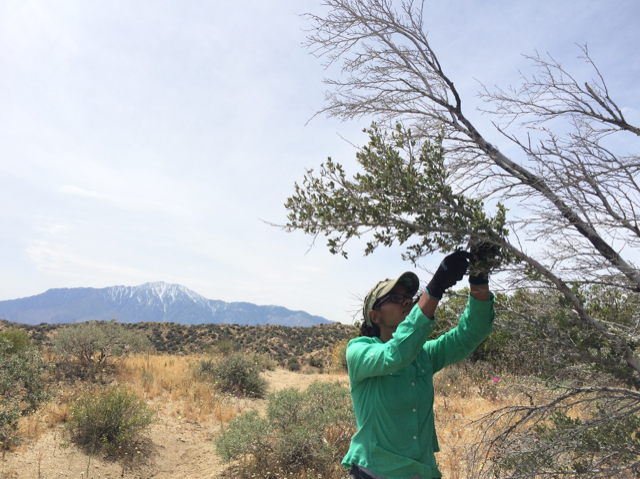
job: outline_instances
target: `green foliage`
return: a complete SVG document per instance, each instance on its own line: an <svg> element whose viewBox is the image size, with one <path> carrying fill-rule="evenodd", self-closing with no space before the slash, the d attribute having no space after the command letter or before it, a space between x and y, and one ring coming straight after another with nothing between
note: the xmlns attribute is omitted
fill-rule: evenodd
<svg viewBox="0 0 640 479"><path fill-rule="evenodd" d="M328 246L333 255L339 253L347 257L344 246L351 239L373 231L373 238L367 242L365 254L370 254L379 246L390 246L396 242L402 245L414 237L414 242L407 246L403 258L416 262L418 258L438 250L448 252L460 247L466 247L470 238L503 238L507 236L505 207L498 203L495 216L489 217L482 201L467 198L452 187L443 152L441 136L434 144L428 141L420 142L413 137L411 131L399 124L390 132L384 132L374 123L371 128L363 130L369 135L369 143L357 153L357 160L364 171L349 180L342 166L329 159L321 165L318 177L312 169L307 171L302 186L295 184L295 194L287 200L288 219L287 228L315 235L322 233L329 237ZM500 254L506 260L512 259L504 249Z"/></svg>
<svg viewBox="0 0 640 479"><path fill-rule="evenodd" d="M491 365L493 372L503 371L518 375L541 374L547 365L545 358L539 354L535 342L535 338L514 332L512 318L505 314L500 307L501 303L507 300L507 295L497 295L497 302L498 318L494 324L493 331L471 354L466 361L472 362L483 361ZM468 300L469 290L465 288L456 292L454 296L447 296L439 305L436 315L437 320L428 340L434 340L448 331L457 326L460 317L464 311Z"/></svg>
<svg viewBox="0 0 640 479"><path fill-rule="evenodd" d="M496 294L496 319L492 334L483 341L469 357L468 361L487 361L497 371L503 371L522 376L533 375L558 382L592 383L596 376L601 381L616 377L634 388L640 387L640 382L632 369L608 342L599 331L583 323L561 293L551 290L520 289L511 294ZM581 297L589 314L615 328L631 328L640 307L640 295L609 286L577 286L573 292ZM464 289L451 296L447 296L440 304L436 314L437 320L429 339L434 339L455 327L467 303L468 289ZM630 346L637 350L639 341L631 339Z"/></svg>
<svg viewBox="0 0 640 479"><path fill-rule="evenodd" d="M255 462L243 462L239 473L240 477L249 477L251 473L259 475L250 477L268 477L266 471L298 474L304 471L313 470L320 475L336 465L346 452L352 435L355 430L355 421L350 402L350 394L347 387L339 383L314 383L304 392L291 388L268 395L267 417L262 419L255 410L230 421L228 428L215 440L216 452L226 461L239 460L251 454Z"/></svg>
<svg viewBox="0 0 640 479"><path fill-rule="evenodd" d="M301 367L300 363L299 362L296 358L290 358L287 363L287 366L288 370L293 371L299 371Z"/></svg>
<svg viewBox="0 0 640 479"><path fill-rule="evenodd" d="M201 377L209 378L213 378L216 368L216 362L212 359L207 359L205 360L201 360L197 363L196 370L196 374Z"/></svg>
<svg viewBox="0 0 640 479"><path fill-rule="evenodd" d="M216 348L218 353L222 354L223 356L227 356L233 352L236 348L236 346L234 342L230 340L221 340L216 343Z"/></svg>
<svg viewBox="0 0 640 479"><path fill-rule="evenodd" d="M32 413L49 397L45 389L46 384L44 378L45 364L40 354L37 350L28 347L21 350L19 354L15 354L15 344L6 339L0 339L0 449L7 449L13 444L20 443L17 435L18 425L18 419L22 416Z"/></svg>
<svg viewBox="0 0 640 479"><path fill-rule="evenodd" d="M251 358L254 363L259 369L261 371L275 371L277 364L271 355L264 353L252 353Z"/></svg>
<svg viewBox="0 0 640 479"><path fill-rule="evenodd" d="M0 332L0 341L6 340L10 343L10 347L5 351L5 354L15 354L20 353L28 348L31 343L31 338L30 340L29 334L22 330L17 328L10 328Z"/></svg>
<svg viewBox="0 0 640 479"><path fill-rule="evenodd" d="M52 341L53 351L67 358L74 358L82 365L87 366L97 364L105 365L113 358L123 358L130 354L147 351L151 348L151 344L146 335L137 332L126 328L113 320L108 322L87 322L74 324L57 332Z"/></svg>
<svg viewBox="0 0 640 479"><path fill-rule="evenodd" d="M314 356L310 356L308 359L308 363L311 367L322 368L323 365L322 361L318 358Z"/></svg>
<svg viewBox="0 0 640 479"><path fill-rule="evenodd" d="M267 387L267 382L260 374L262 367L253 362L250 358L241 353L234 353L213 364L208 364L205 366L201 361L201 370L204 368L212 368L211 375L212 379L220 390L239 396L244 396L258 398L264 397Z"/></svg>
<svg viewBox="0 0 640 479"><path fill-rule="evenodd" d="M270 446L274 439L271 435L273 431L269 421L265 418L261 418L257 410L252 410L235 418L223 432L215 439L216 451L218 455L227 462L244 456L250 454L254 455L256 462L260 463L265 462L270 451Z"/></svg>
<svg viewBox="0 0 640 479"><path fill-rule="evenodd" d="M113 453L123 449L127 449L138 441L142 432L152 424L156 416L155 411L148 406L144 400L123 387L116 387L107 392L104 396L98 397L88 394L78 399L70 408L70 416L67 427L74 442L90 451L102 449Z"/></svg>
<svg viewBox="0 0 640 479"><path fill-rule="evenodd" d="M502 328L509 331L512 336L508 342L516 343L521 350L529 354L521 360L526 362L532 373L557 380L564 379L593 383L595 377L601 382L613 377L625 382L631 387L640 389L640 380L635 372L619 352L600 331L582 321L562 294L551 290L519 290L511 295L499 295L498 311ZM588 286L574 286L574 294L580 297L588 313L609 327L611 331L631 330L636 321L635 317L640 306L640 295L611 286L592 285ZM640 342L630 335L628 343L632 350L637 349Z"/></svg>

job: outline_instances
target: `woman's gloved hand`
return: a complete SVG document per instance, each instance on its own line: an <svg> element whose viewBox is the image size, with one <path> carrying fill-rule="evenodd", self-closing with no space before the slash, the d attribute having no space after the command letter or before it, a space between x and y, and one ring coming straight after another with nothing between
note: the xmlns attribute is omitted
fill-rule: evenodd
<svg viewBox="0 0 640 479"><path fill-rule="evenodd" d="M500 253L500 249L498 246L483 241L472 244L470 249L471 251L471 269L469 279L470 285L477 286L481 286L488 285L489 281L488 277L490 271L495 264Z"/></svg>
<svg viewBox="0 0 640 479"><path fill-rule="evenodd" d="M441 300L445 290L455 285L459 280L463 278L466 273L472 255L468 252L460 250L445 257L426 288L428 294L433 298Z"/></svg>

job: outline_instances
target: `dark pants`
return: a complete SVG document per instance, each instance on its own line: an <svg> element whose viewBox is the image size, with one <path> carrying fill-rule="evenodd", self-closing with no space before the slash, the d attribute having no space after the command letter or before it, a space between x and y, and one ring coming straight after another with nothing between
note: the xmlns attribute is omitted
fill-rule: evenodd
<svg viewBox="0 0 640 479"><path fill-rule="evenodd" d="M352 469L350 470L350 474L353 479L376 479L372 476L368 473L356 465L353 465Z"/></svg>
<svg viewBox="0 0 640 479"><path fill-rule="evenodd" d="M383 479L385 478L380 478L380 476L373 476L368 473L356 465L353 465L352 469L350 470L350 474L353 479ZM435 479L442 479L440 478L432 478Z"/></svg>

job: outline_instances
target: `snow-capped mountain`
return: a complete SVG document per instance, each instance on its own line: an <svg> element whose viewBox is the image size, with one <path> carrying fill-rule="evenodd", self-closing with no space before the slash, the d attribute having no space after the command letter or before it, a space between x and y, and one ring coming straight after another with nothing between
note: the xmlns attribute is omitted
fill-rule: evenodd
<svg viewBox="0 0 640 479"><path fill-rule="evenodd" d="M116 286L98 289L94 288L69 288L51 289L41 294L19 299L0 301L0 319L27 324L52 323L68 323L77 321L108 320L115 318L121 322L173 322L183 324L219 323L253 325L274 324L288 326L308 326L330 323L327 319L309 314L303 311L293 311L277 306L262 306L243 302L227 303L223 301L208 299L181 285L158 282L154 282L136 286Z"/></svg>

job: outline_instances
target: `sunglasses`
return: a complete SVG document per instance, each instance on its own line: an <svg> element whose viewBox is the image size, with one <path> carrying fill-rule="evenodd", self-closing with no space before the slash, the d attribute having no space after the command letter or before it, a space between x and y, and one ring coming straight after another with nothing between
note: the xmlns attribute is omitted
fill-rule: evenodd
<svg viewBox="0 0 640 479"><path fill-rule="evenodd" d="M374 305L372 309L376 309L380 307L383 303L387 301L391 301L392 303L401 304L408 300L414 305L418 300L418 298L397 293L390 293L378 299Z"/></svg>

